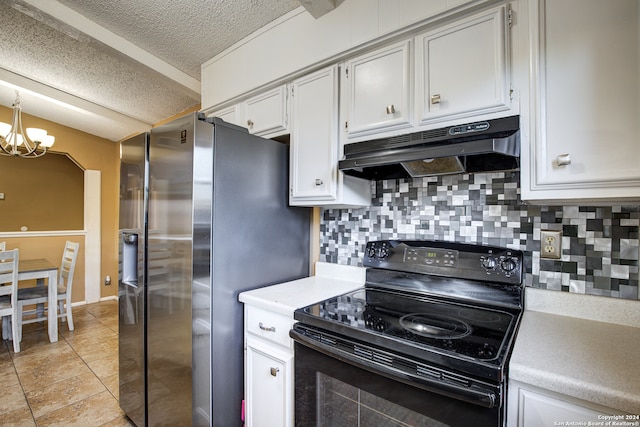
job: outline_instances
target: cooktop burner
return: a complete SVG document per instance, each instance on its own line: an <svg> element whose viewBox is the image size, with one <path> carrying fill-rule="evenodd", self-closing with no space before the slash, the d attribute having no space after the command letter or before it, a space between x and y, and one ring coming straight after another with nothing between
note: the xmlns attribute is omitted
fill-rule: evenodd
<svg viewBox="0 0 640 427"><path fill-rule="evenodd" d="M399 320L400 325L410 332L424 337L442 339L456 339L465 337L471 333L471 327L467 324L453 317L443 316L425 313L413 313L402 316Z"/></svg>

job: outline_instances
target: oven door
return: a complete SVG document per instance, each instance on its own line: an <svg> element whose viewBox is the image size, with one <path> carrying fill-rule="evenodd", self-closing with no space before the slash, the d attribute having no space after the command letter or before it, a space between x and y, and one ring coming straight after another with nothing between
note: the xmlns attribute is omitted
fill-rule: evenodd
<svg viewBox="0 0 640 427"><path fill-rule="evenodd" d="M419 380L415 383L403 373L387 366L372 359L360 358L309 339L294 329L290 332L295 341L295 426L427 426L434 427L503 426L502 392L499 387L486 384L482 389L475 384L457 385L447 381Z"/></svg>

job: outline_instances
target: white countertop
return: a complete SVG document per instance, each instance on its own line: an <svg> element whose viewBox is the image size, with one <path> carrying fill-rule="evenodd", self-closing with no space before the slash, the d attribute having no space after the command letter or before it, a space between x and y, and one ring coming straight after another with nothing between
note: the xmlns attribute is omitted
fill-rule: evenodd
<svg viewBox="0 0 640 427"><path fill-rule="evenodd" d="M579 295L562 292L527 288L525 298L525 309L509 366L509 378L528 384L614 409L634 414L640 414L640 301L621 300L613 298Z"/></svg>
<svg viewBox="0 0 640 427"><path fill-rule="evenodd" d="M316 302L354 290L364 285L366 268L349 266L319 262L316 265L316 275L305 278L244 292L239 295L240 302L292 317L295 309L307 306Z"/></svg>

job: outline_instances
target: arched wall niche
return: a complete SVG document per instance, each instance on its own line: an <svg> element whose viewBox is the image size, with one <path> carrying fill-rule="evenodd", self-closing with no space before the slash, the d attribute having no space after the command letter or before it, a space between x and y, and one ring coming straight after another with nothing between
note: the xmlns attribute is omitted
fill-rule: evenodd
<svg viewBox="0 0 640 427"><path fill-rule="evenodd" d="M35 158L27 158L0 156L0 191L5 197L0 196L0 232L71 230L84 230L84 171L77 162L65 153L50 152L41 157Z"/></svg>

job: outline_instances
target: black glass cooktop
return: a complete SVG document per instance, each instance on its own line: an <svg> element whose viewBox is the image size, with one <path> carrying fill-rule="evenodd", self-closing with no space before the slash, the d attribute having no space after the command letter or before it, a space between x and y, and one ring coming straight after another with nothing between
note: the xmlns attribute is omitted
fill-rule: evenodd
<svg viewBox="0 0 640 427"><path fill-rule="evenodd" d="M418 354L421 350L431 351L500 364L505 352L505 346L517 319L515 314L502 310L475 306L398 292L391 290L364 288L317 303L296 311L295 320L359 339L370 341L393 351L399 343L404 347L413 347Z"/></svg>

